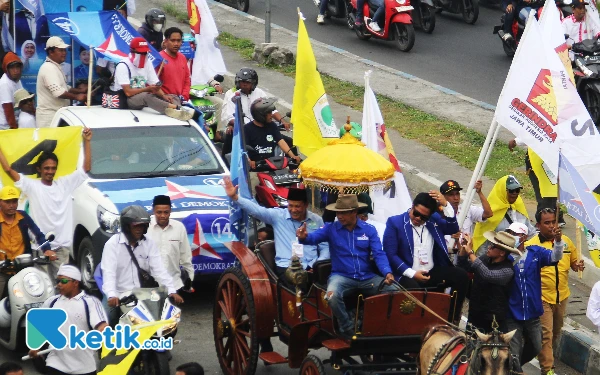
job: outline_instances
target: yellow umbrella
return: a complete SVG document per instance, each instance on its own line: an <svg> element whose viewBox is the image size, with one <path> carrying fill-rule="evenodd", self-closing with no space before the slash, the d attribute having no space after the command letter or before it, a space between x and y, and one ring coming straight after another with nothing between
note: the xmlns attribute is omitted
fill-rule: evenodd
<svg viewBox="0 0 600 375"><path fill-rule="evenodd" d="M395 170L392 164L379 154L365 147L365 144L355 139L348 130L340 139L333 140L325 147L313 153L301 163L299 170L305 185L318 187L322 190L329 191L343 191L347 193L359 193L369 191L370 188L383 188L392 181Z"/></svg>

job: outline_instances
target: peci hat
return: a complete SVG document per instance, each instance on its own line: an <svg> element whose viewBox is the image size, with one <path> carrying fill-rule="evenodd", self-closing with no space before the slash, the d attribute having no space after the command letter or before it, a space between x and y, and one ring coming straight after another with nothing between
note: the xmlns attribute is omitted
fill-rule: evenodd
<svg viewBox="0 0 600 375"><path fill-rule="evenodd" d="M20 196L20 191L16 188L13 186L4 186L0 191L0 200L7 200L18 199Z"/></svg>
<svg viewBox="0 0 600 375"><path fill-rule="evenodd" d="M13 98L14 104L14 106L18 108L21 102L24 101L28 99L32 99L35 95L36 94L31 93L24 89L18 89L14 94Z"/></svg>
<svg viewBox="0 0 600 375"><path fill-rule="evenodd" d="M440 186L440 191L443 195L447 194L452 191L459 191L463 190L457 182L453 180L449 180L445 182Z"/></svg>
<svg viewBox="0 0 600 375"><path fill-rule="evenodd" d="M171 206L171 200L169 196L163 195L158 195L154 197L152 206L161 205L166 205Z"/></svg>
<svg viewBox="0 0 600 375"><path fill-rule="evenodd" d="M520 183L513 175L509 175L506 181L506 188L507 190L511 190L519 188L522 188L522 185Z"/></svg>
<svg viewBox="0 0 600 375"><path fill-rule="evenodd" d="M70 46L71 45L65 43L60 37L56 36L52 36L47 40L45 49L47 50L50 48L69 48Z"/></svg>
<svg viewBox="0 0 600 375"><path fill-rule="evenodd" d="M296 188L291 187L293 188L289 188L288 193L287 200L290 201L297 201L308 202L308 199L306 189Z"/></svg>
<svg viewBox="0 0 600 375"><path fill-rule="evenodd" d="M326 208L327 210L339 212L356 210L362 207L366 207L367 205L358 201L357 195L353 194L340 194L337 199L335 203L327 205Z"/></svg>
<svg viewBox="0 0 600 375"><path fill-rule="evenodd" d="M372 201L371 197L370 197L369 193L360 193L362 194L358 194L357 199L360 203L364 203L366 206L359 208L358 211L359 214L373 214Z"/></svg>
<svg viewBox="0 0 600 375"><path fill-rule="evenodd" d="M490 231L484 232L484 236L487 240L501 248L511 253L516 254L522 256L521 251L514 247L516 243L515 239L512 235L508 233L503 231L498 232Z"/></svg>
<svg viewBox="0 0 600 375"><path fill-rule="evenodd" d="M131 40L130 45L130 49L135 49L136 52L141 53L146 53L150 50L148 42L142 37L136 37Z"/></svg>
<svg viewBox="0 0 600 375"><path fill-rule="evenodd" d="M507 229L518 235L528 235L529 229L528 231L528 227L525 224L517 222L513 222Z"/></svg>

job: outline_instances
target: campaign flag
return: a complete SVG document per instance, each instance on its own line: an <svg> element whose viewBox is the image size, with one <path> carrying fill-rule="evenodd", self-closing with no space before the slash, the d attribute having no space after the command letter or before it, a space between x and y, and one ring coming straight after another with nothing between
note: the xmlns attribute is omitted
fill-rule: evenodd
<svg viewBox="0 0 600 375"><path fill-rule="evenodd" d="M201 18L200 13L197 6L196 5L194 0L187 0L187 6L189 22L191 30L194 35L200 33L200 26Z"/></svg>
<svg viewBox="0 0 600 375"><path fill-rule="evenodd" d="M195 29L199 29L199 33L195 33L196 49L192 67L191 85L205 84L212 80L216 74L225 74L227 70L221 53L217 39L219 33L215 22L206 0L194 0L199 24ZM195 26L192 26L192 19L190 19L190 25L194 31Z"/></svg>
<svg viewBox="0 0 600 375"><path fill-rule="evenodd" d="M567 44L561 20L561 13L557 7L554 0L546 0L542 13L539 19L539 26L543 36L549 47L553 49L557 53L571 80L574 84L574 78L571 61L569 56Z"/></svg>
<svg viewBox="0 0 600 375"><path fill-rule="evenodd" d="M0 149L13 169L18 172L30 177L35 178L37 174L35 164L40 154L44 151L52 152L56 154L60 162L57 169L56 178L72 173L76 169L80 151L82 139L81 135L82 127L60 127L58 128L21 129L3 130L0 139ZM0 169L0 174L2 185L13 185L13 181L4 171Z"/></svg>
<svg viewBox="0 0 600 375"><path fill-rule="evenodd" d="M530 17L516 55L513 60L508 76L498 102L495 115L497 121L527 144L546 164L550 172L555 175L558 173L559 146L565 141L582 137L592 137L600 140L590 117L555 50L549 47L534 17Z"/></svg>
<svg viewBox="0 0 600 375"><path fill-rule="evenodd" d="M231 179L234 186L238 185L238 196L247 199L253 199L249 188L247 179L248 173L248 169L247 162L248 158L244 148L244 141L242 137L242 129L243 124L241 119L242 113L240 102L236 103L235 118L233 133L231 159L230 171L231 175ZM232 235L248 246L248 214L241 208L237 202L230 200L230 215L231 231Z"/></svg>
<svg viewBox="0 0 600 375"><path fill-rule="evenodd" d="M26 9L33 14L35 20L39 19L40 17L44 15L44 11L43 2L40 0L19 0L19 3Z"/></svg>
<svg viewBox="0 0 600 375"><path fill-rule="evenodd" d="M92 46L97 55L113 62L118 62L125 58L128 58L130 50L129 45L132 39L141 36L135 29L121 14L116 11L101 11L99 12L77 12L55 13L47 15L48 20L59 27L79 44L87 47ZM152 63L155 68L159 66L163 60L158 51L149 45L150 51L147 56L148 60Z"/></svg>
<svg viewBox="0 0 600 375"><path fill-rule="evenodd" d="M395 169L394 177L391 185L383 190L372 190L370 194L373 204L373 215L375 220L380 222L385 223L389 217L408 210L412 204L410 195L403 175L386 130L386 127L375 95L369 84L369 78L371 70L365 74L365 91L363 108L362 129L362 140L368 148L378 153L391 162Z"/></svg>
<svg viewBox="0 0 600 375"><path fill-rule="evenodd" d="M291 122L294 124L293 143L299 148L301 153L307 156L325 146L333 138L339 138L339 131L335 124L320 75L307 31L301 13L299 13L299 20L296 65L296 72Z"/></svg>

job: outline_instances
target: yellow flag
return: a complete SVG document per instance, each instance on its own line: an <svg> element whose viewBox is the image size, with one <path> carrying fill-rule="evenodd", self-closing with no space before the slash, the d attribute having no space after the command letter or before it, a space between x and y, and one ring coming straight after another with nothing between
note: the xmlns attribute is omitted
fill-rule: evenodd
<svg viewBox="0 0 600 375"><path fill-rule="evenodd" d="M553 197L557 197L558 188L556 183L552 183L547 173L552 173L545 168L544 169L543 160L530 148L528 148L528 154L532 169L538 179L539 183L539 187L541 196L545 198Z"/></svg>
<svg viewBox="0 0 600 375"><path fill-rule="evenodd" d="M339 138L339 131L335 124L320 75L317 69L316 61L303 19L302 14L299 12L299 21L296 63L296 76L293 101L292 121L294 125L293 142L299 148L301 153L308 156L315 151L327 145L331 138Z"/></svg>
<svg viewBox="0 0 600 375"><path fill-rule="evenodd" d="M0 140L0 149L13 169L20 173L30 176L35 177L37 172L34 165L42 151L52 152L56 154L59 160L56 178L72 173L76 169L82 140L81 135L82 127L62 127L57 128L24 129L2 130ZM0 168L0 175L3 186L14 184L11 178Z"/></svg>
<svg viewBox="0 0 600 375"><path fill-rule="evenodd" d="M120 375L127 374L130 368L135 360L141 349L107 349L104 345L102 348L98 375ZM157 330L174 321L170 320L163 320L147 324L143 324L141 328L132 327L132 330L138 330L140 333L137 340L141 345L155 334Z"/></svg>

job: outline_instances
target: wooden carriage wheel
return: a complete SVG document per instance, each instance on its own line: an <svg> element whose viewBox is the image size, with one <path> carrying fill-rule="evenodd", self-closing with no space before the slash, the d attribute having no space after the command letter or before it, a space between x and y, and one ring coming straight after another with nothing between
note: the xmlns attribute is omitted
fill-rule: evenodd
<svg viewBox="0 0 600 375"><path fill-rule="evenodd" d="M256 335L256 321L255 306L250 281L239 268L229 268L221 276L217 286L213 314L213 332L216 350L221 368L224 374L231 375L251 375L255 374L258 358L258 341Z"/></svg>
<svg viewBox="0 0 600 375"><path fill-rule="evenodd" d="M326 373L324 366L321 360L316 356L311 354L306 357L303 361L300 370L299 375L325 375Z"/></svg>

